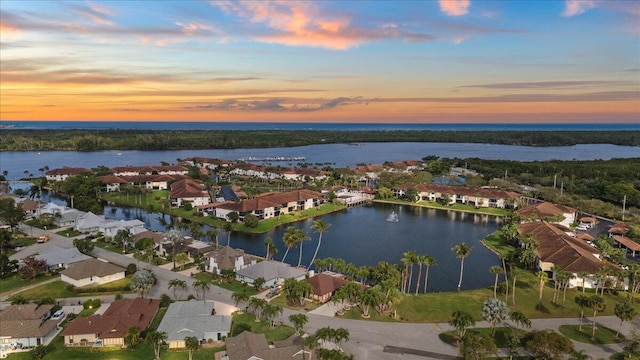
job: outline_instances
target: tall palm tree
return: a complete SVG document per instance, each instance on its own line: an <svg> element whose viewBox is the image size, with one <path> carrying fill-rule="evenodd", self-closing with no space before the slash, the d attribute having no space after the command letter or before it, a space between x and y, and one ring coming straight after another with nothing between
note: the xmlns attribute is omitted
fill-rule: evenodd
<svg viewBox="0 0 640 360"><path fill-rule="evenodd" d="M460 291L463 279L464 261L465 258L469 255L471 251L471 247L470 247L465 243L467 242L463 242L460 244L455 246L451 249L461 261L459 281L457 288L458 291Z"/></svg>
<svg viewBox="0 0 640 360"><path fill-rule="evenodd" d="M210 288L211 285L209 281L205 279L199 279L201 280L196 280L192 285L192 286L196 292L197 293L202 293L202 297L203 303L206 301L205 297L206 293Z"/></svg>
<svg viewBox="0 0 640 360"><path fill-rule="evenodd" d="M303 246L304 241L308 241L311 240L310 236L302 229L296 229L297 231L296 230L297 235L296 236L300 245L299 252L299 260L297 266L300 267L302 259L303 247Z"/></svg>
<svg viewBox="0 0 640 360"><path fill-rule="evenodd" d="M283 236L283 242L286 247L286 250L284 255L282 259L283 264L284 262L290 249L297 244L296 228L292 226L288 226L285 230L285 232Z"/></svg>
<svg viewBox="0 0 640 360"><path fill-rule="evenodd" d="M331 224L327 222L326 223L323 219L319 219L315 221L314 221L312 226L311 227L314 231L319 233L318 243L315 251L311 261L309 265L309 269L311 267L315 260L318 252L321 245L323 233L327 231L330 228Z"/></svg>
<svg viewBox="0 0 640 360"><path fill-rule="evenodd" d="M266 260L270 260L278 251L278 250L273 241L273 237L267 237L265 240L265 244L266 254L265 258Z"/></svg>
<svg viewBox="0 0 640 360"><path fill-rule="evenodd" d="M219 247L218 238L219 233L217 229L211 229L206 232L206 236L209 240L210 242L214 242L214 238L215 240L216 247Z"/></svg>
<svg viewBox="0 0 640 360"><path fill-rule="evenodd" d="M425 273L424 285L424 289L423 292L426 293L427 291L428 280L430 267L432 266L436 266L437 265L437 261L431 255L427 254L425 254L423 260L424 263L426 268Z"/></svg>
<svg viewBox="0 0 640 360"><path fill-rule="evenodd" d="M418 274L417 278L416 283L415 295L417 295L419 291L421 277L422 275L422 268L424 263L425 255L419 255L416 257L416 261L418 265Z"/></svg>
<svg viewBox="0 0 640 360"><path fill-rule="evenodd" d="M503 272L503 268L500 266L495 265L497 266L493 266L490 268L490 272L493 274L495 274L494 289L494 298L497 298L497 288L499 275Z"/></svg>
<svg viewBox="0 0 640 360"><path fill-rule="evenodd" d="M172 244L172 249L173 269L177 268L176 267L176 251L178 246L182 241L183 243L184 238L181 232L177 230L172 230L168 232L166 237L168 241Z"/></svg>
<svg viewBox="0 0 640 360"><path fill-rule="evenodd" d="M227 221L224 225L224 229L228 236L227 246L230 246L230 240L231 234L234 228L232 223L228 222Z"/></svg>
<svg viewBox="0 0 640 360"><path fill-rule="evenodd" d="M175 301L179 300L178 299L177 293L180 292L186 291L188 285L187 284L185 280L177 279L171 279L168 284L168 288L171 289L173 286L174 300Z"/></svg>
<svg viewBox="0 0 640 360"><path fill-rule="evenodd" d="M539 296L538 309L542 309L543 304L542 306L543 293L545 284L548 279L548 276L546 272L542 271L538 271L536 274L537 279L538 277L539 285Z"/></svg>

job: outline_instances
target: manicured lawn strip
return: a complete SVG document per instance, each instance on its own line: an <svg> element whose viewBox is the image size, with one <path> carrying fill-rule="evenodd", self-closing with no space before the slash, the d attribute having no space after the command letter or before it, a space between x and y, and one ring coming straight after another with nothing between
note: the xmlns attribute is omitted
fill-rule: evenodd
<svg viewBox="0 0 640 360"><path fill-rule="evenodd" d="M607 327L599 326L596 327L595 340L594 342L591 337L592 331L592 327L589 325L583 324L581 332L578 325L560 325L559 332L573 340L585 343L596 344L609 344L622 342L626 338L621 333L617 339L615 336L617 331Z"/></svg>
<svg viewBox="0 0 640 360"><path fill-rule="evenodd" d="M39 276L33 279L25 280L21 278L19 274L14 275L0 280L0 292L5 292L39 283L45 281L55 278L59 279L59 275L53 276L49 276L45 275Z"/></svg>
<svg viewBox="0 0 640 360"><path fill-rule="evenodd" d="M270 299L266 299L273 304L282 306L286 308L297 310L306 309L310 311L317 309L320 305L319 303L312 301L308 300L306 301L304 306L302 307L297 306L295 307L288 306L286 303L286 299L285 294L281 293L276 296Z"/></svg>
<svg viewBox="0 0 640 360"><path fill-rule="evenodd" d="M61 230L55 233L58 235L68 237L74 237L82 234L82 233L74 229L68 229Z"/></svg>
<svg viewBox="0 0 640 360"><path fill-rule="evenodd" d="M150 329L157 329L159 325L167 311L168 307L160 307L156 315L149 326Z"/></svg>
<svg viewBox="0 0 640 360"><path fill-rule="evenodd" d="M500 237L499 230L485 237L481 242L483 243L491 250L502 258L507 258L510 252L516 251L514 247L505 243Z"/></svg>
<svg viewBox="0 0 640 360"><path fill-rule="evenodd" d="M493 296L493 287L484 289L466 290L459 292L444 292L413 295L404 295L394 303L393 309L397 311L397 319L392 319L393 314L379 314L372 306L370 310L371 320L378 321L435 322L448 322L453 312L457 310L464 310L471 314L476 321L481 321L481 311L483 302ZM567 292L566 301L564 306L552 304L551 300L553 296L553 284L546 284L543 294L543 310L537 310L538 296L537 281L533 273L528 272L517 278L516 304L512 305L511 294L507 303L510 310L523 312L529 319L542 318L576 318L580 313L580 307L573 301L576 295L581 294L581 290L571 288ZM626 294L622 292L618 295L605 294L606 309L597 316L607 316L614 315L615 304L626 301ZM358 306L345 313L344 317L351 319L361 319L362 310ZM504 294L499 294L498 298L504 301ZM560 304L563 295L560 295ZM587 308L584 313L589 313Z"/></svg>
<svg viewBox="0 0 640 360"><path fill-rule="evenodd" d="M239 324L245 324L251 327L251 332L256 333L264 333L269 342L286 339L294 333L294 329L288 326L282 325L278 326L274 329L269 329L269 324L265 321L255 322L255 316L249 312L245 312L241 314L237 313L233 315L232 326L232 334L233 332L233 328Z"/></svg>
<svg viewBox="0 0 640 360"><path fill-rule="evenodd" d="M60 280L50 283L41 285L34 288L17 293L27 299L41 299L45 297L62 298L84 296L94 296L107 295L127 292L120 290L125 286L130 285L130 277L115 281L111 283L100 285L99 288L112 289L111 290L96 292L95 290L96 286L92 285L77 289L77 292L67 290L68 284ZM79 290L86 290L86 292L82 292ZM11 300L15 295L10 298Z"/></svg>
<svg viewBox="0 0 640 360"><path fill-rule="evenodd" d="M471 328L467 330L467 333L473 332L493 338L498 348L504 348L508 347L507 339L507 335L514 329L510 327L497 327L495 337L492 337L492 332L492 328ZM448 332L444 332L439 334L439 338L444 342L452 346L456 346L456 331L450 331Z"/></svg>
<svg viewBox="0 0 640 360"><path fill-rule="evenodd" d="M217 277L210 273L202 272L193 275L193 277L199 280L206 280L210 281L213 285L221 287L234 292L246 292L250 296L256 295L258 292L252 287L248 285L234 280L230 281Z"/></svg>
<svg viewBox="0 0 640 360"><path fill-rule="evenodd" d="M504 209L482 207L478 208L472 206L460 204L447 205L443 205L437 202L425 201L411 202L403 200L395 199L375 199L374 202L398 204L402 205L417 206L436 209L464 212L479 214L491 215L500 216L505 216L508 211Z"/></svg>

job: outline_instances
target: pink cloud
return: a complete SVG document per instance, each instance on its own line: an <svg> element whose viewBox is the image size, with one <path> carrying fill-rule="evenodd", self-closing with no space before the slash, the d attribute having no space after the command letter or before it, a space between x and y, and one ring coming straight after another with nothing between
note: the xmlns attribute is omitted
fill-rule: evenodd
<svg viewBox="0 0 640 360"><path fill-rule="evenodd" d="M596 6L595 0L565 0L565 9L562 14L562 15L566 17L570 17L581 14L590 9Z"/></svg>
<svg viewBox="0 0 640 360"><path fill-rule="evenodd" d="M460 16L464 15L468 13L468 9L470 5L470 0L439 0L440 10L449 16Z"/></svg>
<svg viewBox="0 0 640 360"><path fill-rule="evenodd" d="M368 28L353 26L348 16L323 13L313 2L297 1L215 1L210 3L228 14L233 14L248 20L253 24L261 24L266 26L267 31L257 31L253 29L250 35L254 40L291 46L302 46L321 47L338 50L344 50L368 42L388 38L398 38L408 42L424 41L433 40L433 36L425 34L416 34L408 33L387 24L377 28Z"/></svg>

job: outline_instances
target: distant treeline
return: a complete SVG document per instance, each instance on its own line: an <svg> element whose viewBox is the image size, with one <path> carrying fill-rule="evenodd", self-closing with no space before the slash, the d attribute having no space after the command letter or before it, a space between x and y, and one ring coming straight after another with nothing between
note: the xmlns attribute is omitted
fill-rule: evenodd
<svg viewBox="0 0 640 360"><path fill-rule="evenodd" d="M245 131L183 131L113 130L0 130L0 151L36 151L59 150L93 151L104 150L163 150L258 148L286 147L328 143L379 142L436 142L459 143L478 143L532 146L566 146L578 144L609 144L633 146L640 146L640 131L455 131L410 131L406 130L390 131L297 131L279 130Z"/></svg>

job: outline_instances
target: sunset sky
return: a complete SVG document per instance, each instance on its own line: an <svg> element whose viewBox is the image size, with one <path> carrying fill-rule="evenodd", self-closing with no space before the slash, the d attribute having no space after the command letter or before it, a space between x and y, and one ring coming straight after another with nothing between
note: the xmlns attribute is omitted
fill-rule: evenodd
<svg viewBox="0 0 640 360"><path fill-rule="evenodd" d="M0 120L58 120L249 121L435 123L504 122L509 123L576 122L628 123L640 121L640 2L603 0L491 1L467 0L413 1L199 1L23 1L3 0L0 4Z"/></svg>

